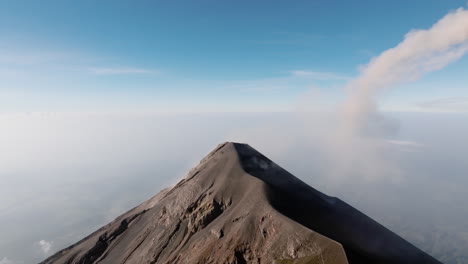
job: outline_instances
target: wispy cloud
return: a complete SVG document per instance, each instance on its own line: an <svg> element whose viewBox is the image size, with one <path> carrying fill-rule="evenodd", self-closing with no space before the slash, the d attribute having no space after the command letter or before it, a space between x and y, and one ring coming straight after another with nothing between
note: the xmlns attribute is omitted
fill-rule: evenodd
<svg viewBox="0 0 468 264"><path fill-rule="evenodd" d="M24 51L8 52L0 49L0 65L7 65L11 66L13 65L17 66L22 65L29 65L27 66L42 64L46 64L54 62L66 60L70 57L70 54L63 53L57 52L46 52L28 51Z"/></svg>
<svg viewBox="0 0 468 264"><path fill-rule="evenodd" d="M389 145L400 151L405 152L417 152L422 150L424 146L423 144L414 141L396 140L385 140L384 142Z"/></svg>
<svg viewBox="0 0 468 264"><path fill-rule="evenodd" d="M289 72L296 77L304 77L316 80L347 80L350 78L348 77L337 73L331 72L310 71L306 70L294 70Z"/></svg>
<svg viewBox="0 0 468 264"><path fill-rule="evenodd" d="M230 89L234 89L242 91L250 92L273 93L279 93L295 91L301 91L301 92L318 87L317 81L334 81L347 80L347 77L338 73L301 70L295 70L291 71L283 71L282 74L288 74L288 75L262 79L244 80L232 81L225 86Z"/></svg>
<svg viewBox="0 0 468 264"><path fill-rule="evenodd" d="M13 264L15 263L6 257L4 257L4 258L0 260L0 264Z"/></svg>
<svg viewBox="0 0 468 264"><path fill-rule="evenodd" d="M422 145L416 142L412 141L394 140L386 140L387 143L392 145L405 146L417 147L421 147Z"/></svg>
<svg viewBox="0 0 468 264"><path fill-rule="evenodd" d="M327 38L325 35L311 34L303 32L275 32L268 38L264 38L260 40L259 39L255 40L246 40L252 42L256 44L269 45L300 45L302 46L307 45L311 45L317 43L317 41L323 40Z"/></svg>
<svg viewBox="0 0 468 264"><path fill-rule="evenodd" d="M421 108L434 111L451 112L464 112L468 111L468 97L450 97L448 98L441 98L433 100L418 103L417 105L420 109Z"/></svg>
<svg viewBox="0 0 468 264"><path fill-rule="evenodd" d="M71 61L77 64L78 59L74 58L74 55L63 52L36 51L24 50L21 51L15 50L10 51L10 49L0 47L0 77L5 78L20 78L27 79L29 74L47 69L58 68L63 69Z"/></svg>
<svg viewBox="0 0 468 264"><path fill-rule="evenodd" d="M146 74L155 75L160 74L160 71L152 69L139 68L131 67L92 67L94 68L89 68L89 71L94 74L99 75L122 75L141 74Z"/></svg>
<svg viewBox="0 0 468 264"><path fill-rule="evenodd" d="M243 81L228 85L227 87L230 89L234 89L239 90L245 92L266 92L264 93L277 92L284 91L288 89L291 89L291 85L284 84L284 80L279 78L275 79L270 79L250 81Z"/></svg>
<svg viewBox="0 0 468 264"><path fill-rule="evenodd" d="M42 252L46 255L48 255L51 251L53 242L52 241L40 240L38 243L39 246Z"/></svg>

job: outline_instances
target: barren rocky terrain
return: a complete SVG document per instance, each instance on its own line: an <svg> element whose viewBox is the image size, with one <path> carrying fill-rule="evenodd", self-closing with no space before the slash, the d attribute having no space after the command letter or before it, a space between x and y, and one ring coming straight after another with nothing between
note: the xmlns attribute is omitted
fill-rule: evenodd
<svg viewBox="0 0 468 264"><path fill-rule="evenodd" d="M440 263L384 227L337 198L327 196L307 185L246 144L225 143L220 145L207 156L182 180L172 188L165 189L147 201L129 211L77 243L56 253L41 263L240 263L325 263L330 264L385 263Z"/></svg>

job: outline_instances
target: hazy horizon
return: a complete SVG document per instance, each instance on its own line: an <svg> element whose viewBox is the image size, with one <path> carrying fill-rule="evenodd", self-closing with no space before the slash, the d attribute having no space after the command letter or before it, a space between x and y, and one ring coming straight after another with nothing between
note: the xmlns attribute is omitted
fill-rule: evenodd
<svg viewBox="0 0 468 264"><path fill-rule="evenodd" d="M73 243L163 189L176 183L216 145L225 141L246 142L313 187L331 196L336 196L372 217L436 257L444 256L440 245L435 246L432 235L449 235L458 246L459 254L464 255L468 213L464 201L468 198L466 173L468 165L462 161L467 154L468 142L464 139L468 131L468 114L385 113L399 125L398 133L388 138L387 144L380 149L393 168L398 168L398 174L392 169L380 173L371 178L356 166L345 178L331 176L333 157L326 151L327 144L320 141L325 124L321 127L304 129L303 116L297 113L233 113L228 115L206 114L190 115L122 116L90 115L81 116L53 115L36 115L16 117L16 123L2 129L0 141L9 147L0 151L3 162L1 174L6 176L0 188L0 214L2 239L0 249L10 255L3 256L15 263L37 262L56 251ZM51 247L39 245L40 241L46 242ZM6 157L17 162L7 162ZM34 137L27 131L35 131ZM12 132L23 131L23 135Z"/></svg>

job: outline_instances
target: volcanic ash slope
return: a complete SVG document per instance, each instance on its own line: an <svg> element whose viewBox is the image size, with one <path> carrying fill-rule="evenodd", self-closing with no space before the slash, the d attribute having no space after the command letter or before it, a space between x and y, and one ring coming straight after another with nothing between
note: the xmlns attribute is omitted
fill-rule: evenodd
<svg viewBox="0 0 468 264"><path fill-rule="evenodd" d="M371 219L340 200L323 194L312 188L290 174L246 144L225 143L220 145L191 170L188 176L171 189L165 189L149 200L134 208L82 240L46 259L43 263L98 263L102 264L131 263L233 263L260 263L359 264L414 263L429 264L438 262Z"/></svg>

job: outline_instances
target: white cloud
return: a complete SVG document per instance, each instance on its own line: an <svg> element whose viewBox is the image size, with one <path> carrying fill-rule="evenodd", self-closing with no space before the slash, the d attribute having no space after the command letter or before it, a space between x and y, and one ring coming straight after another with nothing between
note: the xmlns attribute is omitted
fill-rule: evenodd
<svg viewBox="0 0 468 264"><path fill-rule="evenodd" d="M38 246L39 245L42 252L47 255L51 252L53 242L51 241L41 240L38 242Z"/></svg>
<svg viewBox="0 0 468 264"><path fill-rule="evenodd" d="M4 257L4 258L0 260L0 264L13 264L15 263L6 257Z"/></svg>
<svg viewBox="0 0 468 264"><path fill-rule="evenodd" d="M139 68L129 67L97 67L95 68L89 68L89 71L94 74L101 75L119 75L138 74L160 74L160 72L156 70L150 69Z"/></svg>
<svg viewBox="0 0 468 264"><path fill-rule="evenodd" d="M289 72L294 76L299 77L304 77L317 80L346 80L350 78L337 73L329 72L308 71L306 70L294 70Z"/></svg>

